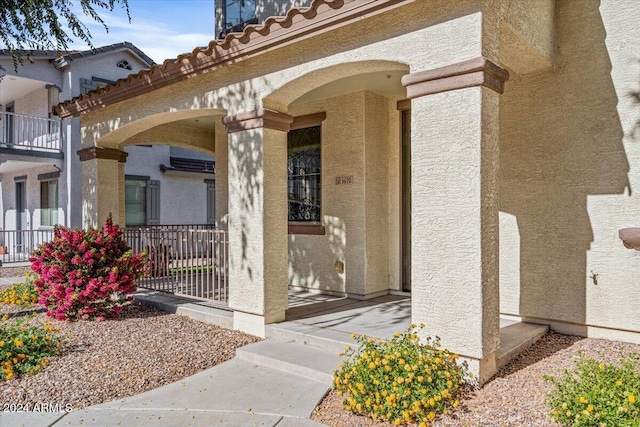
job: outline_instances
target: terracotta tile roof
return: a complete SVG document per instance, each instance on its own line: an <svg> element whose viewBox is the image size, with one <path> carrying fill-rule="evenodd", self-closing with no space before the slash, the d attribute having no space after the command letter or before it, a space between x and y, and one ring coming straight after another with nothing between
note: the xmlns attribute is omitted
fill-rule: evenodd
<svg viewBox="0 0 640 427"><path fill-rule="evenodd" d="M284 17L268 17L262 25L251 25L246 27L242 33L230 33L224 39L211 41L207 47L196 48L190 53L181 54L175 59L168 59L163 63L129 76L114 83L71 99L55 107L54 112L64 119L78 116L83 113L125 100L222 67L226 64L237 62L350 23L365 16L372 16L397 6L415 0L314 0L310 6L305 8L292 8Z"/></svg>
<svg viewBox="0 0 640 427"><path fill-rule="evenodd" d="M154 61L138 48L130 42L125 41L118 43L98 47L93 50L71 50L58 52L57 50L26 50L22 51L22 56L34 59L47 59L53 61L60 57L62 57L68 60L73 60L96 55L104 53L129 49L149 66L153 66L157 65ZM0 49L0 56L9 57L11 56L8 49Z"/></svg>

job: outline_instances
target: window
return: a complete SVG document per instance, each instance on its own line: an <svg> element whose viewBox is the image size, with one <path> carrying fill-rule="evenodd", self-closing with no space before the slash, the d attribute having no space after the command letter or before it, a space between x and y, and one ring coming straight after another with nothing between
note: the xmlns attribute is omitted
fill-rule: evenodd
<svg viewBox="0 0 640 427"><path fill-rule="evenodd" d="M255 0L225 0L225 28L230 28L248 21L256 17L256 9Z"/></svg>
<svg viewBox="0 0 640 427"><path fill-rule="evenodd" d="M293 130L288 133L288 220L292 222L320 222L321 208L321 153L320 149L321 135L321 126L314 126L305 128Z"/></svg>
<svg viewBox="0 0 640 427"><path fill-rule="evenodd" d="M58 193L58 180L41 181L40 186L40 195L41 217L40 224L43 226L53 226L58 224L58 210L59 206Z"/></svg>
<svg viewBox="0 0 640 427"><path fill-rule="evenodd" d="M139 176L127 175L125 178L125 222L127 226L132 225L152 225L160 223L160 181L152 180L145 176Z"/></svg>
<svg viewBox="0 0 640 427"><path fill-rule="evenodd" d="M125 221L126 225L146 225L146 179L131 179L127 178L125 181Z"/></svg>

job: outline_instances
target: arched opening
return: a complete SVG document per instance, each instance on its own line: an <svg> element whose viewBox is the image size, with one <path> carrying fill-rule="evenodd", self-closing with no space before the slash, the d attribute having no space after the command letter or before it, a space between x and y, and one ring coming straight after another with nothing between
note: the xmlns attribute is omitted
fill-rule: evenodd
<svg viewBox="0 0 640 427"><path fill-rule="evenodd" d="M288 135L288 157L289 235L288 250L290 301L286 317L312 323L324 321L316 317L306 317L310 311L301 306L312 304L328 306L339 304L333 299L366 300L345 305L345 311L353 310L332 327L347 330L357 327L358 312L365 306L373 313L383 308L377 304L384 300L394 319L388 326L390 337L398 327L398 322L410 322L410 300L403 290L401 277L402 211L402 111L398 111L398 103L407 97L400 78L409 72L409 65L381 60L345 63L311 72L279 88L264 100L264 107L278 109L294 117L292 128ZM300 205L313 207L301 212ZM318 133L318 140L312 140L311 135Z"/></svg>
<svg viewBox="0 0 640 427"><path fill-rule="evenodd" d="M117 157L116 161L106 158L107 163L115 164L103 178L99 176L94 179L95 191L115 193L104 185L107 181L118 190L117 197L104 197L98 200L110 203L109 211L115 211L117 202L120 226L124 226L126 239L135 252L146 250L148 257L147 270L138 285L142 287L226 303L228 288L226 277L226 236L219 228L227 215L226 176L226 163L227 135L222 122L225 110L183 110L149 116L122 126L97 140L98 146Z"/></svg>

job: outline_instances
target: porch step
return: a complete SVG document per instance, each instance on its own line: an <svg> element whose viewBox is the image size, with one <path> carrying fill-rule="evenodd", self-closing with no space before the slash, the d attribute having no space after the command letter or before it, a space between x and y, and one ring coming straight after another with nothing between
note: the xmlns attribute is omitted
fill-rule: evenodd
<svg viewBox="0 0 640 427"><path fill-rule="evenodd" d="M500 347L496 353L496 363L498 370L504 366L526 349L532 345L545 335L549 329L548 325L535 324L531 323L518 322L500 329L500 337L501 343Z"/></svg>
<svg viewBox="0 0 640 427"><path fill-rule="evenodd" d="M349 333L339 331L335 330L317 327L293 321L267 325L266 330L266 334L267 338L273 338L285 341L293 341L312 346L321 348L327 351L333 352L337 354L344 351L346 346L357 348L358 344L351 338Z"/></svg>
<svg viewBox="0 0 640 427"><path fill-rule="evenodd" d="M341 359L336 352L322 348L293 341L288 341L272 338L242 347L236 350L236 357L241 360L269 368L286 372L329 385L331 384L333 377L333 372L338 366Z"/></svg>

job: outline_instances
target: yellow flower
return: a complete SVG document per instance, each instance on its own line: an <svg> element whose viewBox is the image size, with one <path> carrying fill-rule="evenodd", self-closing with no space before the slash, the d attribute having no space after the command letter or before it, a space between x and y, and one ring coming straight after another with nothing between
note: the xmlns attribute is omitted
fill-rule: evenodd
<svg viewBox="0 0 640 427"><path fill-rule="evenodd" d="M579 402L583 404L587 403L587 399L583 396L582 395L579 399Z"/></svg>
<svg viewBox="0 0 640 427"><path fill-rule="evenodd" d="M606 369L605 368L605 364L601 362L599 365L599 368L602 370Z"/></svg>
<svg viewBox="0 0 640 427"><path fill-rule="evenodd" d="M24 345L23 341L20 340L16 338L15 340L14 338L14 342L17 347L22 347Z"/></svg>
<svg viewBox="0 0 640 427"><path fill-rule="evenodd" d="M628 399L631 404L635 404L636 403L636 399L634 395L632 394L631 393L628 397Z"/></svg>
<svg viewBox="0 0 640 427"><path fill-rule="evenodd" d="M588 413L589 412L593 412L594 410L594 406L591 404L589 404L587 408Z"/></svg>
<svg viewBox="0 0 640 427"><path fill-rule="evenodd" d="M617 380L615 384L617 385L615 386L620 386L622 385L622 381L621 380Z"/></svg>

